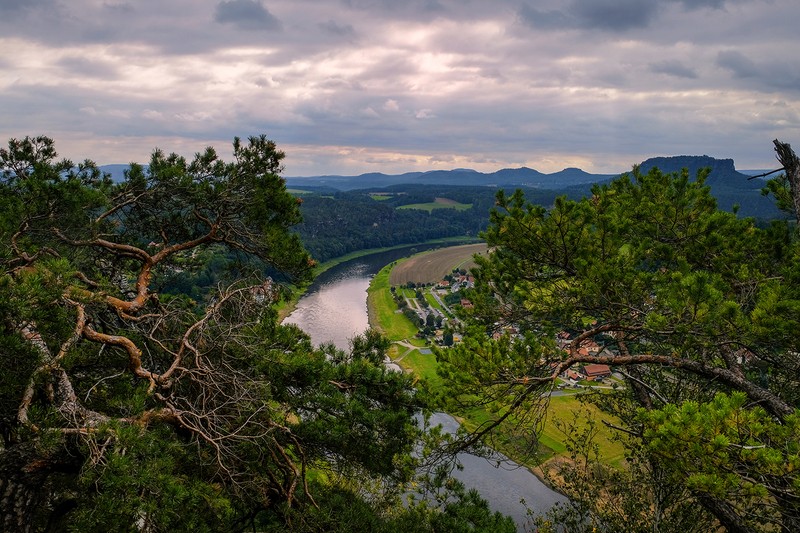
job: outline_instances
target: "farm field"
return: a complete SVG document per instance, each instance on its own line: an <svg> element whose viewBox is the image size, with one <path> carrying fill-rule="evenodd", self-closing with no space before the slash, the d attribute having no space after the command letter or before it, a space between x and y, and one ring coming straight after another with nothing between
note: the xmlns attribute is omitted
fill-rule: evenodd
<svg viewBox="0 0 800 533"><path fill-rule="evenodd" d="M447 198L439 198L437 197L434 202L414 204L409 204L400 206L396 209L415 209L430 212L434 209L450 208L455 209L460 211L468 209L472 207L472 204L463 204Z"/></svg>
<svg viewBox="0 0 800 533"><path fill-rule="evenodd" d="M392 270L389 279L390 285L395 286L403 285L410 282L417 283L436 283L455 268L463 268L467 270L475 265L472 255L480 253L485 254L488 246L484 243L473 244L449 247L420 254L398 263Z"/></svg>

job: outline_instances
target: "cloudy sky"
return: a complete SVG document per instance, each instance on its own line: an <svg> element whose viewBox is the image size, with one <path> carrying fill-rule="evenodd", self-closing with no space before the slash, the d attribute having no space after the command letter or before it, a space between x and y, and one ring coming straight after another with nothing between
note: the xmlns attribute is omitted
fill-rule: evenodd
<svg viewBox="0 0 800 533"><path fill-rule="evenodd" d="M774 168L773 138L800 146L800 3L796 0L222 0L0 0L0 139L45 134L54 138L60 154L78 161L88 157L102 164L147 161L154 147L190 155L212 144L227 156L232 138L265 133L287 153L285 175L350 174L468 167L483 171L525 165L547 173L576 165L590 172L620 172L650 156L689 154L733 158L740 169Z"/></svg>

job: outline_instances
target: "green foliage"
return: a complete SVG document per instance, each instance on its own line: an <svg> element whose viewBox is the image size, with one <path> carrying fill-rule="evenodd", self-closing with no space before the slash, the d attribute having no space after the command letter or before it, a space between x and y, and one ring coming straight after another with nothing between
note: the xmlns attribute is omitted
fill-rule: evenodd
<svg viewBox="0 0 800 533"><path fill-rule="evenodd" d="M68 528L75 532L92 531L218 531L226 528L235 516L234 503L222 485L205 480L196 471L205 469L192 449L182 445L169 428L157 428L147 431L135 427L117 426L106 429L95 442L107 449L89 448L83 452L99 463L86 465L76 487L83 496L76 499L76 506Z"/></svg>
<svg viewBox="0 0 800 533"><path fill-rule="evenodd" d="M409 191L389 197L378 202L367 192L338 192L334 196L304 195L301 208L305 220L296 229L304 244L316 259L323 262L356 250L387 247L402 244L414 244L444 237L475 236L486 227L487 214L492 204L492 190L487 188L465 188L454 196L449 192L459 187L448 188L448 196L473 206L466 209L435 209L428 212L416 210L396 209L401 203L414 203L414 199L430 203L439 192L437 188L418 193L412 186Z"/></svg>
<svg viewBox="0 0 800 533"><path fill-rule="evenodd" d="M685 481L687 488L693 492L729 502L744 518L743 523L754 530L769 531L780 525L781 506L785 509L790 504L781 500L800 489L800 478L797 473L800 466L800 428L797 413L778 421L759 406L750 405L747 396L740 392L729 394L718 393L710 402L687 401L679 405L670 404L659 410L640 411L639 415L644 428L643 439L647 448L674 468L687 476Z"/></svg>
<svg viewBox="0 0 800 533"><path fill-rule="evenodd" d="M726 528L754 528L758 522L789 531L799 526L798 494L793 475L794 450L785 443L797 440L793 413L800 400L800 346L796 332L800 330L800 241L786 221L760 227L753 221L720 211L705 182L705 171L691 181L688 172L667 175L654 168L644 174L635 167L633 173L592 189L592 196L578 200L558 198L549 209L529 203L520 190L509 196L500 191L485 238L492 252L477 259L476 288L470 294L475 323L461 347L439 353L441 375L451 384L446 399L490 406L495 417L472 438L483 437L494 427L504 434L526 424L533 434L547 407L547 396L558 373L584 363L610 364L625 373L626 386L613 394L597 395L598 404L617 417L629 451L628 469L635 476L603 470L588 454L582 459L587 473L571 480L580 525L588 517L599 530L616 530L626 521L632 530L646 530L645 523L657 524L664 530L681 530L692 508ZM663 497L664 491L684 497L690 508ZM617 516L604 512L614 507Z"/></svg>
<svg viewBox="0 0 800 533"><path fill-rule="evenodd" d="M435 533L439 532L458 533L514 533L517 529L512 519L490 510L486 502L473 490L466 490L462 483L443 475L419 480L417 495L424 494L424 498L412 500L406 504L398 505L397 501L367 501L356 489L338 484L325 487L317 500L318 507L304 508L302 512L291 512L291 531L300 532L323 531L337 533L363 532L380 533ZM260 524L260 531L273 532L286 531L286 524L265 522Z"/></svg>
<svg viewBox="0 0 800 533"><path fill-rule="evenodd" d="M300 221L299 205L279 175L283 153L262 136L233 142L233 162L223 162L210 147L190 160L155 150L149 166L131 165L121 183L114 184L89 161L78 165L58 160L50 138L12 140L0 155L0 399L3 445L0 449L0 489L3 493L1 529L25 531L43 527L79 531L237 531L265 525L286 528L309 508L333 524L337 515L355 518L339 499L328 507L314 507L314 500L325 502L326 479L339 478L366 485L380 483L395 490L412 476L411 450L418 435L414 417L423 405L407 375L387 371L382 365L389 342L372 332L354 340L351 350L314 349L306 335L295 327L279 325L271 305L283 281L308 281L313 263L290 228Z"/></svg>
<svg viewBox="0 0 800 533"><path fill-rule="evenodd" d="M581 410L557 423L563 435L567 453L547 467L544 474L570 499L565 503L559 504L544 514L533 517L533 522L542 533L564 529L578 533L627 531L644 533L653 531L681 533L704 532L713 529L713 518L691 500L688 491L676 483L675 474L667 462L655 461L647 457L641 448L631 447L629 436L620 436L629 446L626 469L616 469L603 464L596 440L599 430L598 421L586 411Z"/></svg>

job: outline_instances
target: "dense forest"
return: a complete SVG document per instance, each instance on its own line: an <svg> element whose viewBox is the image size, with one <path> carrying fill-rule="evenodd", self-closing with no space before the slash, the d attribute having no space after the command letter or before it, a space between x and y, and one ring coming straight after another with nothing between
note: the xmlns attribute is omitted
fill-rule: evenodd
<svg viewBox="0 0 800 533"><path fill-rule="evenodd" d="M297 230L309 252L318 260L323 261L362 249L387 247L402 244L414 244L443 237L464 236L476 237L485 228L489 210L493 202L493 193L490 189L473 187L463 191L453 188L443 191L429 188L419 191L410 191L390 196L385 200L376 200L366 191L339 192L333 195L303 195L301 210L304 222L297 226ZM463 211L452 209L434 209L430 211L397 209L399 200L407 204L433 202L435 197L444 194L453 199L465 197L472 207Z"/></svg>
<svg viewBox="0 0 800 533"><path fill-rule="evenodd" d="M461 236L476 237L486 228L490 210L495 201L495 189L487 187L463 186L406 185L357 191L305 194L301 195L303 221L295 227L307 249L316 260L324 261L358 250L406 244L416 244L432 239ZM437 198L445 198L471 207L463 210L445 207L428 210L400 208L409 205L434 203ZM529 189L526 194L535 201L550 205L558 194L554 192Z"/></svg>

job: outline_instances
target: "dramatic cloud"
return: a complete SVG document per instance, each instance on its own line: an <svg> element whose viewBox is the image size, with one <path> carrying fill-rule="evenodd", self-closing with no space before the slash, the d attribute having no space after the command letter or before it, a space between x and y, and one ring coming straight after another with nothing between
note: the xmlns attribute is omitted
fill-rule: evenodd
<svg viewBox="0 0 800 533"><path fill-rule="evenodd" d="M259 1L251 0L230 0L221 2L217 5L214 19L220 23L230 23L241 29L248 30L270 30L281 29L281 22L267 10Z"/></svg>
<svg viewBox="0 0 800 533"><path fill-rule="evenodd" d="M538 10L526 4L521 7L520 14L523 20L530 25L537 28L554 29L577 29L598 30L614 32L624 31L634 28L644 28L650 25L655 17L658 7L658 0L594 0L590 2L574 0L562 11L555 11Z"/></svg>
<svg viewBox="0 0 800 533"><path fill-rule="evenodd" d="M731 50L732 51L720 51L717 57L717 64L721 67L730 71L738 78L749 78L759 76L759 71L755 63L740 52Z"/></svg>
<svg viewBox="0 0 800 533"><path fill-rule="evenodd" d="M351 37L355 35L355 30L351 25L347 24L341 25L330 19L329 21L318 24L318 27L324 31L338 36L342 36Z"/></svg>
<svg viewBox="0 0 800 533"><path fill-rule="evenodd" d="M189 155L212 143L223 149L233 137L266 133L287 152L286 173L292 175L402 171L462 167L485 170L524 165L548 172L575 165L594 172L619 172L650 156L695 153L734 158L740 168L772 165L771 139L800 140L800 56L786 52L800 48L796 27L800 7L795 0L461 0L145 0L0 1L0 139L47 133L55 138L62 155L75 159L92 157L103 163L145 161L155 146Z"/></svg>
<svg viewBox="0 0 800 533"><path fill-rule="evenodd" d="M588 29L597 28L610 31L624 31L629 29L649 26L655 17L658 5L657 0L595 0L591 2L584 2L576 1L570 9L581 26Z"/></svg>
<svg viewBox="0 0 800 533"><path fill-rule="evenodd" d="M650 64L650 70L655 73L690 79L696 79L698 76L696 72L691 68L686 66L679 61L673 60L665 60Z"/></svg>

